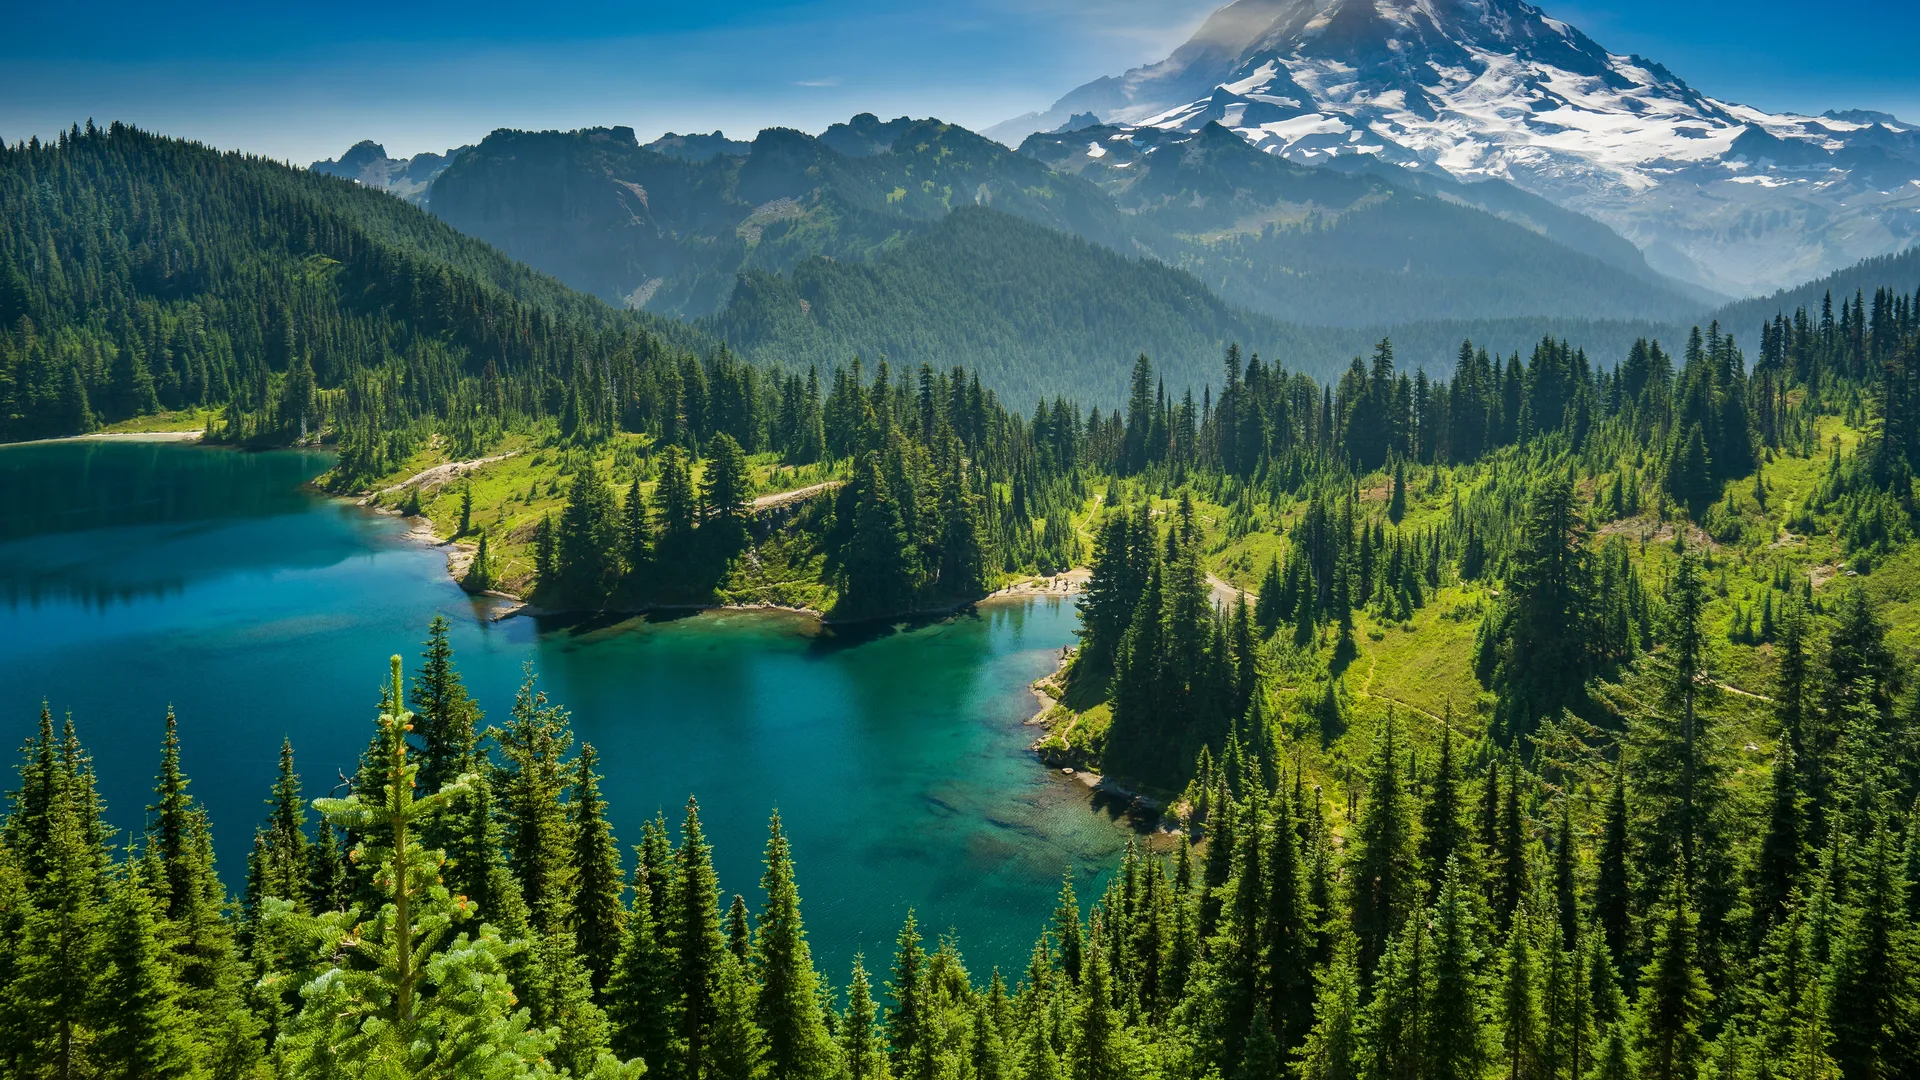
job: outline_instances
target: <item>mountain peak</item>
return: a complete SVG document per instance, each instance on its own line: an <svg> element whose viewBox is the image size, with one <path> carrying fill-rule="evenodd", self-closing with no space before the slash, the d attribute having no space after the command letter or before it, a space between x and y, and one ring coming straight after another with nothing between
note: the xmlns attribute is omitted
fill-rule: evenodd
<svg viewBox="0 0 1920 1080"><path fill-rule="evenodd" d="M1395 168L1462 181L1501 180L1606 224L1641 248L1655 270L1730 296L1763 292L1895 249L1920 231L1920 132L1885 113L1831 110L1819 118L1767 112L1705 96L1656 61L1610 52L1579 29L1524 0L1240 0L1220 9L1165 60L1074 89L1047 111L991 130L1011 144L1092 111L1113 125L1195 132L1217 122L1261 150L1301 163L1352 169Z"/></svg>

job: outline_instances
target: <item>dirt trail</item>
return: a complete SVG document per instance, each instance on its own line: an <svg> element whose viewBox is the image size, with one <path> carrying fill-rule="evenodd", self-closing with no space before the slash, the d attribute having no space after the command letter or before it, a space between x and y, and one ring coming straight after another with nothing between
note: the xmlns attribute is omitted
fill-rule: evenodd
<svg viewBox="0 0 1920 1080"><path fill-rule="evenodd" d="M1214 604L1231 610L1236 604L1238 597L1243 590L1208 572L1206 579L1211 591L1211 599ZM1258 601L1258 595L1251 591L1245 591L1246 600L1250 607Z"/></svg>
<svg viewBox="0 0 1920 1080"><path fill-rule="evenodd" d="M762 496L753 500L750 507L752 512L761 512L803 501L823 492L839 488L845 481L833 480L783 492Z"/></svg>
<svg viewBox="0 0 1920 1080"><path fill-rule="evenodd" d="M428 468L401 482L373 492L370 497L375 498L403 491L417 485L425 491L442 485L483 466L515 456L516 450L503 454L464 461L450 462Z"/></svg>

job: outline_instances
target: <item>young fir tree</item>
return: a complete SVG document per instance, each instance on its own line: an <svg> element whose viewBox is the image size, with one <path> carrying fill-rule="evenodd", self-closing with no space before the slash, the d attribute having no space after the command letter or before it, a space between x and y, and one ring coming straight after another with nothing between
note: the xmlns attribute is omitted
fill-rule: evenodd
<svg viewBox="0 0 1920 1080"><path fill-rule="evenodd" d="M497 585L495 561L491 553L488 534L483 531L480 535L474 556L461 583L467 591L475 593L486 593L495 589Z"/></svg>
<svg viewBox="0 0 1920 1080"><path fill-rule="evenodd" d="M418 718L415 734L421 749L420 788L430 793L473 769L481 711L466 690L456 666L449 637L451 625L444 615L436 613L429 625L429 632L409 692L408 703Z"/></svg>
<svg viewBox="0 0 1920 1080"><path fill-rule="evenodd" d="M1354 883L1352 918L1358 942L1361 971L1369 978L1387 942L1413 908L1417 886L1413 813L1400 773L1403 754L1396 715L1389 708L1378 738L1354 843L1350 879Z"/></svg>
<svg viewBox="0 0 1920 1080"><path fill-rule="evenodd" d="M690 797L675 858L675 874L666 935L674 962L672 982L678 1022L674 1051L678 1060L670 1063L669 1071L690 1077L702 1077L712 1065L718 1021L721 968L728 954L721 932L718 879L712 864L712 852L704 837L696 802Z"/></svg>
<svg viewBox="0 0 1920 1080"><path fill-rule="evenodd" d="M622 533L625 570L631 583L636 583L643 593L650 587L654 549L653 530L649 519L647 503L641 489L641 482L637 471L622 505Z"/></svg>
<svg viewBox="0 0 1920 1080"><path fill-rule="evenodd" d="M1631 939L1631 913L1632 891L1628 876L1628 824L1625 774L1623 760L1617 763L1603 818L1593 901L1594 915L1609 955L1615 958L1625 958Z"/></svg>
<svg viewBox="0 0 1920 1080"><path fill-rule="evenodd" d="M843 1076L848 1080L888 1080L889 1064L880 1030L878 1013L861 954L856 953L849 984L847 1009L840 1019L838 1035L839 1060Z"/></svg>
<svg viewBox="0 0 1920 1080"><path fill-rule="evenodd" d="M1772 923L1781 916L1798 885L1804 857L1799 778L1791 739L1783 738L1776 750L1769 781L1770 791L1768 816L1754 868L1750 902L1752 913L1751 940L1756 944L1764 940Z"/></svg>
<svg viewBox="0 0 1920 1080"><path fill-rule="evenodd" d="M358 790L346 799L318 799L314 806L331 823L365 838L359 857L380 867L373 879L384 903L356 926L346 914L317 916L317 931L334 935L361 961L324 969L301 991L306 1002L282 1035L277 1052L288 1077L318 1080L340 1076L491 1075L551 1076L545 1056L555 1046L554 1036L531 1029L527 1011L514 1011L505 962L512 949L484 926L477 936L453 935L454 924L473 913L439 884L440 854L418 844L419 826L448 807L460 790L457 784L418 799L413 791L418 767L409 760L405 728L412 717L399 704L403 699L401 659L391 660L390 710L379 721L387 730L384 787ZM609 1057L596 1063L596 1076L639 1076L638 1064L623 1067Z"/></svg>
<svg viewBox="0 0 1920 1080"><path fill-rule="evenodd" d="M1892 832L1883 822L1864 842L1866 855L1853 908L1833 949L1828 1006L1834 1058L1847 1079L1912 1076L1920 1066L1920 1046L1916 1046L1915 1017L1920 1016L1914 924L1903 910L1908 886Z"/></svg>
<svg viewBox="0 0 1920 1080"><path fill-rule="evenodd" d="M1506 946L1499 963L1499 1019L1503 1070L1510 1079L1548 1074L1544 1060L1544 1023L1541 1004L1541 978L1535 945L1535 919L1523 905L1514 912L1508 931Z"/></svg>
<svg viewBox="0 0 1920 1080"><path fill-rule="evenodd" d="M1494 870L1494 912L1499 926L1503 929L1509 924L1532 886L1530 871L1527 818L1523 812L1521 767L1517 757L1509 757L1507 781L1504 787L1505 799L1502 806L1498 848Z"/></svg>
<svg viewBox="0 0 1920 1080"><path fill-rule="evenodd" d="M622 945L607 989L608 1013L613 1026L612 1048L619 1056L644 1060L650 1072L659 1075L667 1070L674 1033L672 985L674 964L654 914L653 894L643 870L636 868L633 906L625 924Z"/></svg>
<svg viewBox="0 0 1920 1080"><path fill-rule="evenodd" d="M556 545L558 580L564 596L574 603L595 604L603 601L619 576L621 540L619 519L612 489L604 482L590 454L576 474L557 528Z"/></svg>
<svg viewBox="0 0 1920 1080"><path fill-rule="evenodd" d="M669 446L663 456L654 495L661 522L657 557L668 563L687 557L697 518L697 506L690 474L683 451L677 446Z"/></svg>
<svg viewBox="0 0 1920 1080"><path fill-rule="evenodd" d="M548 934L563 928L569 921L574 874L573 851L561 797L568 786L564 758L572 739L565 710L550 703L543 691L537 691L530 664L505 728L491 730L505 763L492 775L504 824L509 864L520 885L533 929Z"/></svg>
<svg viewBox="0 0 1920 1080"><path fill-rule="evenodd" d="M571 800L567 805L574 875L569 924L590 976L596 997L605 990L622 943L626 911L622 903L623 873L618 846L606 817L606 803L600 794L596 752L591 743L583 743L575 766Z"/></svg>
<svg viewBox="0 0 1920 1080"><path fill-rule="evenodd" d="M113 884L105 911L106 934L99 954L102 965L98 994L107 1019L90 1053L104 1075L163 1079L193 1076L203 1068L194 1046L192 1018L180 1005L180 993L162 940L153 899L137 881L124 877Z"/></svg>
<svg viewBox="0 0 1920 1080"><path fill-rule="evenodd" d="M1683 884L1676 878L1660 910L1653 913L1648 962L1641 979L1631 1033L1634 1060L1638 1063L1639 1074L1650 1080L1693 1080L1706 1058L1706 1044L1701 1031L1713 999L1697 961L1697 922Z"/></svg>
<svg viewBox="0 0 1920 1080"><path fill-rule="evenodd" d="M721 528L737 528L743 519L751 497L751 481L748 472L745 452L731 435L719 432L711 440L701 487L701 496L706 518L703 527L709 525Z"/></svg>
<svg viewBox="0 0 1920 1080"><path fill-rule="evenodd" d="M1078 901L1074 891L1072 872L1070 868L1064 875L1053 916L1052 927L1058 946L1061 969L1070 983L1077 986L1081 979L1083 951L1083 928Z"/></svg>
<svg viewBox="0 0 1920 1080"><path fill-rule="evenodd" d="M1132 1075L1127 1050L1127 1036L1120 1017L1113 1007L1107 950L1101 947L1101 924L1096 920L1082 985L1069 1074L1075 1080L1126 1080Z"/></svg>
<svg viewBox="0 0 1920 1080"><path fill-rule="evenodd" d="M1315 1025L1297 1057L1299 1074L1302 1080L1357 1080L1360 1076L1361 1047L1359 1041L1360 990L1361 984L1355 941L1351 934L1340 932L1331 962L1321 968L1314 1007Z"/></svg>
<svg viewBox="0 0 1920 1080"><path fill-rule="evenodd" d="M709 1066L703 1076L716 1080L760 1080L769 1075L765 1035L754 1022L757 991L744 963L729 953L722 953L717 972L715 991L715 1017Z"/></svg>
<svg viewBox="0 0 1920 1080"><path fill-rule="evenodd" d="M1439 757L1421 814L1420 862L1427 881L1428 898L1436 896L1442 886L1449 862L1456 853L1464 854L1469 851L1470 839L1461 817L1463 794L1453 752L1451 703L1445 709Z"/></svg>
<svg viewBox="0 0 1920 1080"><path fill-rule="evenodd" d="M752 934L745 899L741 894L735 893L724 920L724 934L727 941L727 951L743 964L749 964L752 958Z"/></svg>
<svg viewBox="0 0 1920 1080"><path fill-rule="evenodd" d="M844 560L845 587L842 602L850 613L878 615L901 612L911 603L914 585L913 555L899 505L880 466L880 455L871 452L864 461L857 485L850 536Z"/></svg>
<svg viewBox="0 0 1920 1080"><path fill-rule="evenodd" d="M895 1002L887 1017L888 1056L893 1076L898 1080L930 1080L935 1074L937 1060L927 958L919 936L915 914L910 910L896 940L896 954L888 989Z"/></svg>
<svg viewBox="0 0 1920 1080"><path fill-rule="evenodd" d="M43 784L31 809L38 871L27 879L30 902L11 927L18 936L10 951L11 980L6 994L10 1025L4 1033L11 1062L26 1076L75 1077L86 1072L86 1048L95 1035L103 929L100 915L105 855L96 841L96 810L85 780L69 754L55 759L50 749L40 761L44 774L25 778ZM52 746L50 723L43 725L42 750Z"/></svg>
<svg viewBox="0 0 1920 1080"><path fill-rule="evenodd" d="M1305 1038L1312 1025L1313 974L1315 949L1315 925L1322 915L1314 909L1309 896L1308 872L1290 799L1283 797L1274 800L1273 828L1267 842L1264 876L1267 890L1264 964L1268 998L1265 1009L1271 1032L1283 1057L1290 1056Z"/></svg>
<svg viewBox="0 0 1920 1080"><path fill-rule="evenodd" d="M1449 863L1432 914L1432 973L1425 1010L1427 1074L1436 1080L1473 1080L1481 1075L1489 1056L1485 1021L1481 1012L1482 925L1476 911L1480 900L1465 859L1457 854Z"/></svg>
<svg viewBox="0 0 1920 1080"><path fill-rule="evenodd" d="M306 830L305 807L300 797L300 782L294 768L293 751L289 740L283 739L280 755L279 773L270 798L268 820L260 831L257 866L250 871L250 882L257 880L259 889L248 897L247 911L257 913L259 900L267 896L289 900L304 908L309 900L308 874L310 862L309 841Z"/></svg>
<svg viewBox="0 0 1920 1080"><path fill-rule="evenodd" d="M1427 1038L1425 1008L1429 992L1431 948L1426 921L1417 917L1408 919L1391 940L1375 975L1371 998L1363 1013L1362 1034L1366 1076L1383 1080L1410 1079L1424 1075Z"/></svg>
<svg viewBox="0 0 1920 1080"><path fill-rule="evenodd" d="M824 1023L819 1003L821 988L800 914L800 903L791 856L778 813L771 818L765 857L766 870L761 883L766 900L759 922L754 951L759 987L756 1022L767 1035L768 1075L774 1080L828 1080L835 1065L834 1046Z"/></svg>

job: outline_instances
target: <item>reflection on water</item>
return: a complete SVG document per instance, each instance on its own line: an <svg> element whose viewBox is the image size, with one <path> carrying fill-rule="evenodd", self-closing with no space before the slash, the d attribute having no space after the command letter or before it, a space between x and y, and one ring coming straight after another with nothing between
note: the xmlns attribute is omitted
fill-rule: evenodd
<svg viewBox="0 0 1920 1080"><path fill-rule="evenodd" d="M95 608L178 593L195 581L227 573L331 565L364 549L352 522L301 521L301 528L285 528L290 517L305 518L316 501L299 487L329 466L329 456L316 453L247 454L166 443L76 441L0 448L0 599L13 606L72 600Z"/></svg>
<svg viewBox="0 0 1920 1080"><path fill-rule="evenodd" d="M65 444L0 449L8 512L0 551L0 699L0 744L16 746L30 734L42 698L75 715L121 838L143 826L167 705L180 715L184 762L214 822L222 874L237 889L283 735L291 736L310 798L336 785L366 745L388 654L415 655L431 615L446 612L466 682L493 720L503 719L527 661L553 699L570 707L576 736L600 750L612 820L622 844L637 842L642 821L660 812L676 823L688 794L698 795L724 886L755 903L768 811L780 808L793 844L817 954L840 981L855 948L882 954L909 906L933 929L957 928L974 968L1018 967L1050 910L1061 872L1071 865L1092 890L1127 836L1116 812L1089 812L1082 787L1038 768L1028 751L1029 682L1051 669L1076 627L1073 603L1055 598L984 604L977 614L907 627L839 631L797 615L719 612L672 618L496 623L447 580L440 552L399 541L399 523L295 490L325 464L313 455L228 453L191 447Z"/></svg>

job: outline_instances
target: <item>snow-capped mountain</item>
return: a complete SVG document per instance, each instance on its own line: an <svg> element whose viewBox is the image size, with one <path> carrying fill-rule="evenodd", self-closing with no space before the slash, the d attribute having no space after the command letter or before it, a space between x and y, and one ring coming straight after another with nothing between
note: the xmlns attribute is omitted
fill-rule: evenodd
<svg viewBox="0 0 1920 1080"><path fill-rule="evenodd" d="M1653 269L1731 296L1771 291L1920 241L1920 128L1884 114L1856 110L1812 116L1776 114L1711 98L1648 58L1610 53L1576 28L1521 0L1240 0L1219 11L1168 60L1076 88L1049 110L988 131L1012 143L1091 112L1107 125L1195 132L1216 121L1259 148L1308 165L1443 172L1461 181L1499 178L1607 224L1641 248Z"/></svg>

